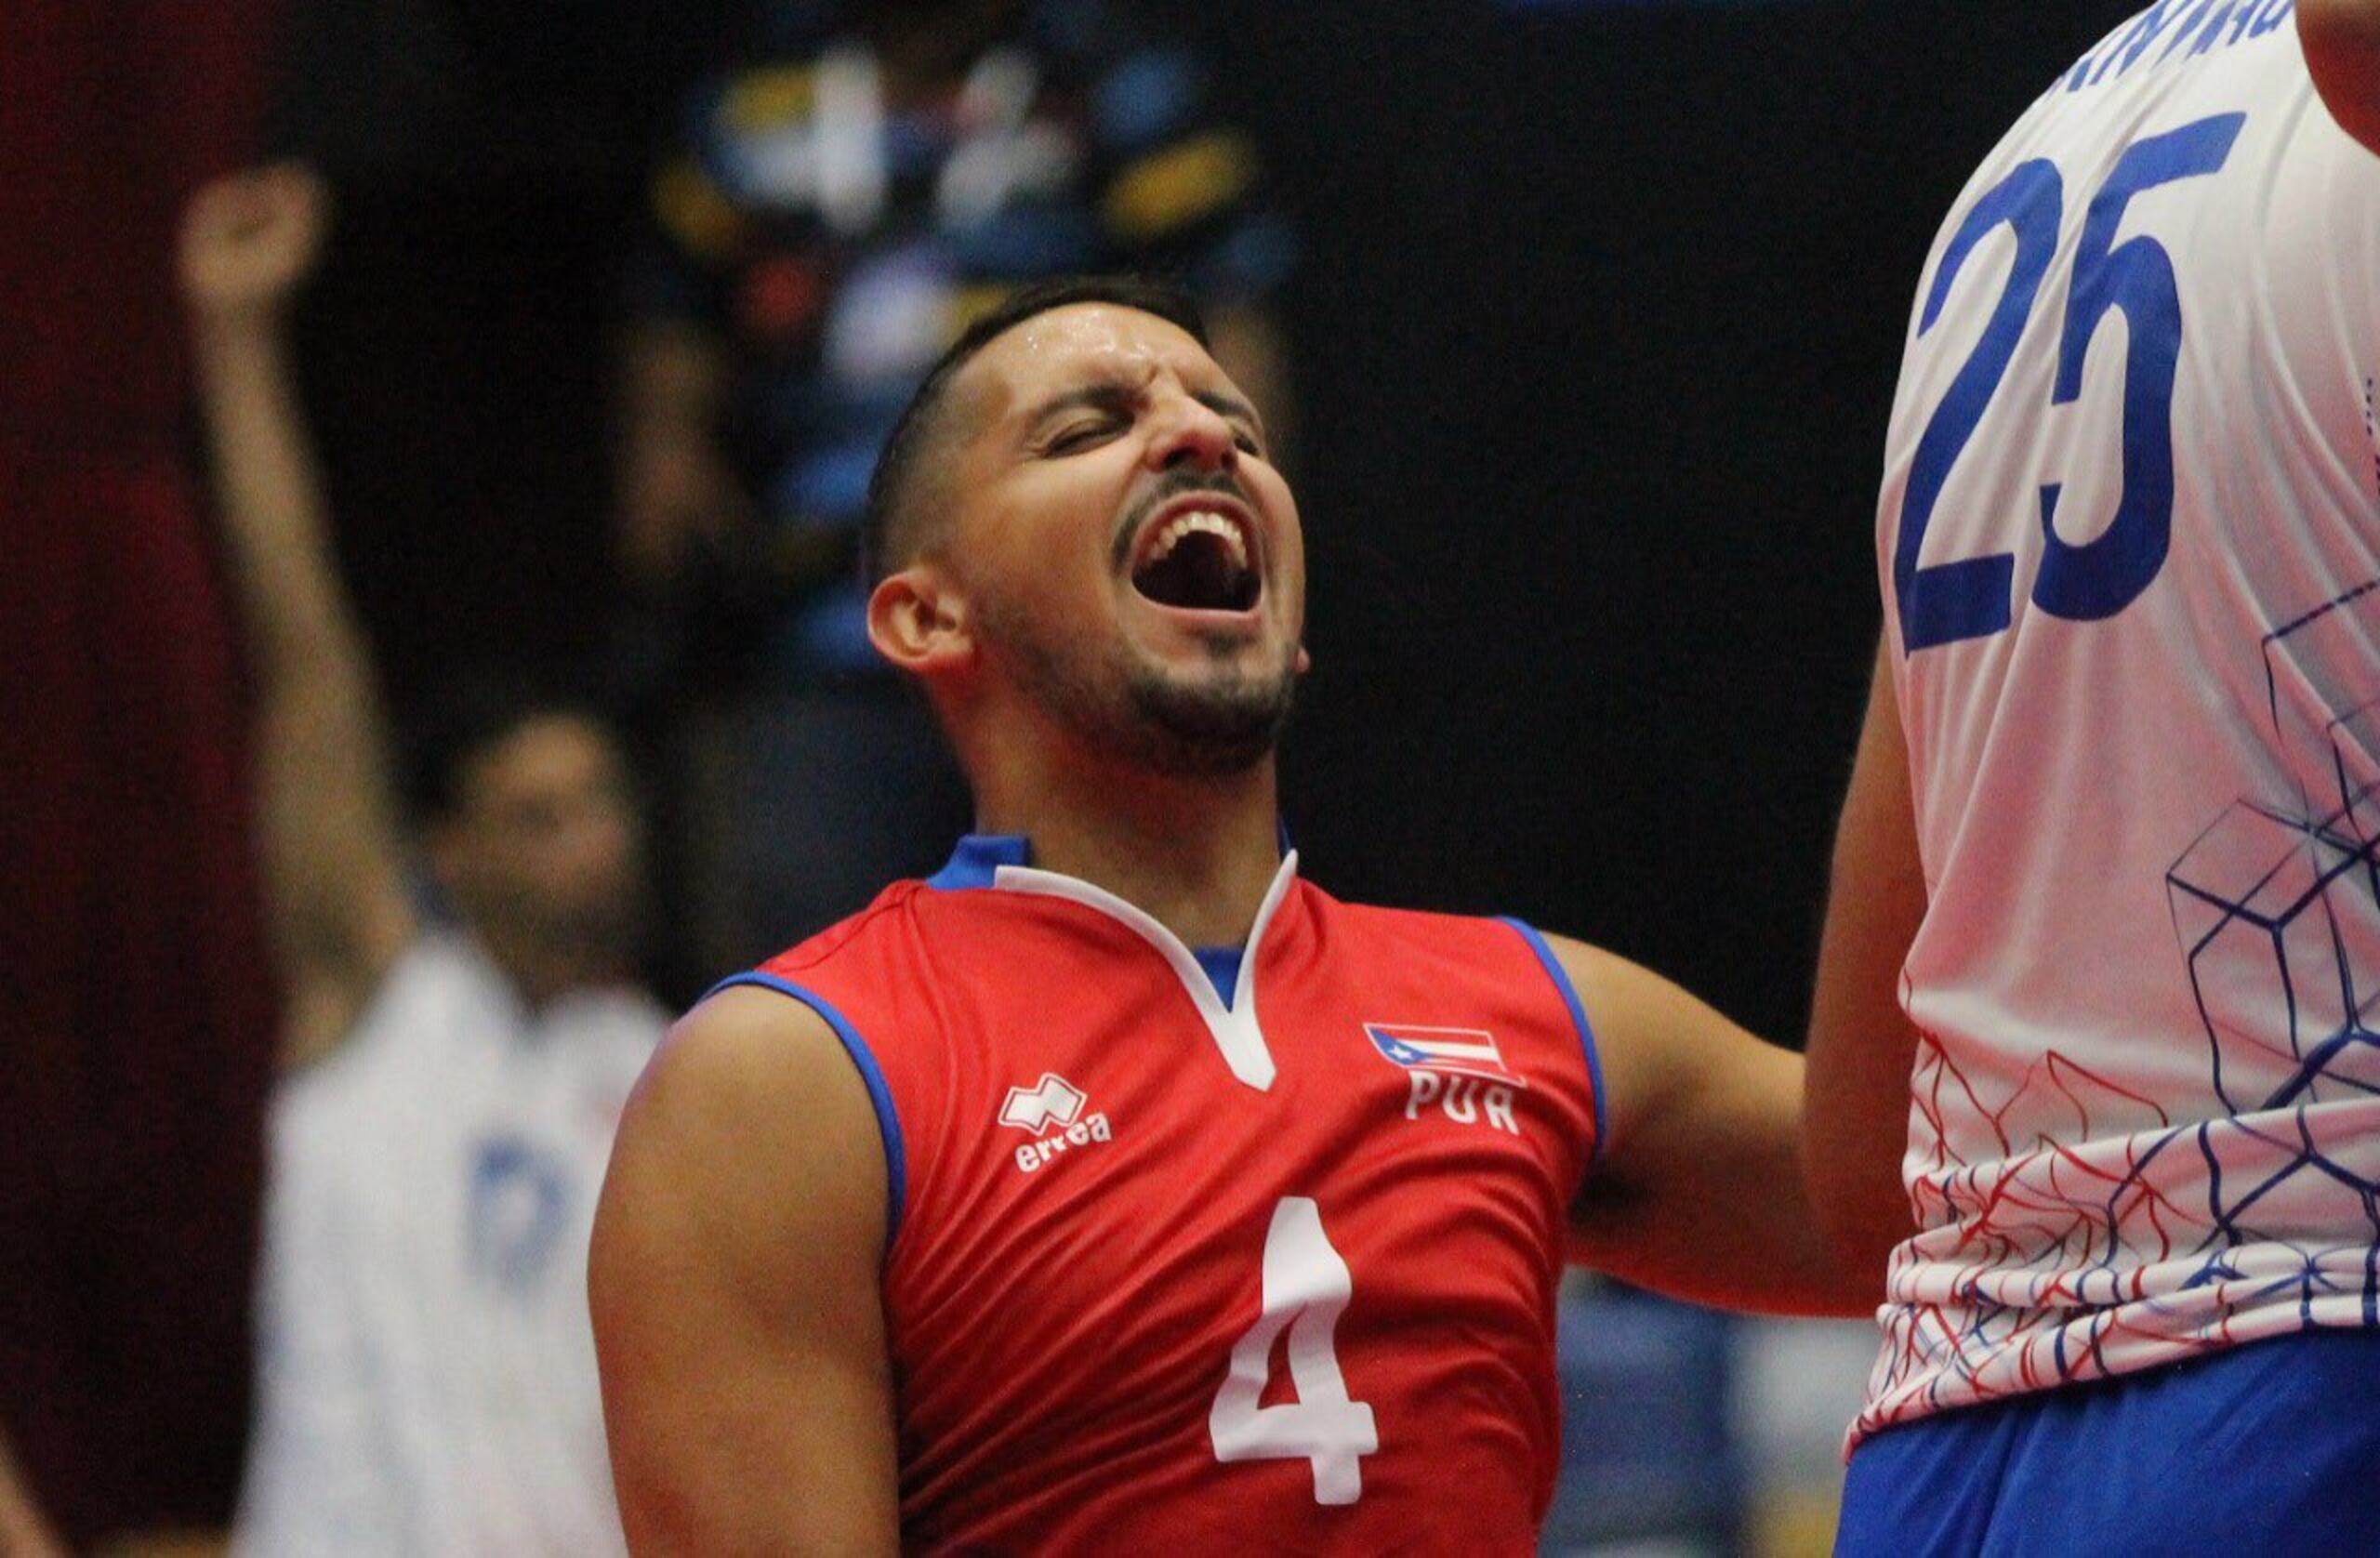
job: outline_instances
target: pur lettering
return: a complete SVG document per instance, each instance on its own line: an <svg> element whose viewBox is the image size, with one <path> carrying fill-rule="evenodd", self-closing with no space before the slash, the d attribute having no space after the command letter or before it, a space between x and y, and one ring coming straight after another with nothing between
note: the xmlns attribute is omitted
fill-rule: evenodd
<svg viewBox="0 0 2380 1558"><path fill-rule="evenodd" d="M1423 1110L1433 1105L1447 1118L1466 1126L1476 1124L1482 1116L1496 1129L1516 1136L1522 1134L1514 1111L1514 1090L1510 1087L1460 1075L1445 1075L1417 1068L1408 1073L1408 1098L1404 1116L1410 1121L1420 1118Z"/></svg>

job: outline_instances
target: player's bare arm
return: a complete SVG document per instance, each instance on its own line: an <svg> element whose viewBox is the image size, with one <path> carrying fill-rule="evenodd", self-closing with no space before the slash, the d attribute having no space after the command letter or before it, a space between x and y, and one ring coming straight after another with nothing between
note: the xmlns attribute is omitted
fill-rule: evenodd
<svg viewBox="0 0 2380 1558"><path fill-rule="evenodd" d="M2299 0L2297 18L2309 71L2324 102L2342 127L2376 152L2380 152L2380 4L2373 0Z"/></svg>
<svg viewBox="0 0 2380 1558"><path fill-rule="evenodd" d="M1586 1263L1646 1287L1726 1307L1797 1314L1870 1314L1882 1296L1882 1264L1856 1269L1839 1257L1816 1222L1803 1187L1799 1131L1801 1057L1759 1039L1677 985L1614 954L1554 937L1552 942L1593 1025L1606 1098L1604 1150L1572 1209L1573 1255Z"/></svg>
<svg viewBox="0 0 2380 1558"><path fill-rule="evenodd" d="M1913 1232L1912 1213L1901 1180L1901 1145L1907 1139L1916 1033L1899 1002L1900 970L1926 908L1927 893L1917 851L1905 746L1886 649L1879 647L1870 702L1835 843L1810 1030L1804 1108L1807 1144L1804 1163L1813 1201L1845 1261L1880 1273L1890 1249Z"/></svg>
<svg viewBox="0 0 2380 1558"><path fill-rule="evenodd" d="M615 1482L631 1549L641 1553L893 1553L898 1540L893 1402L879 1287L886 1225L884 1150L865 1086L826 1023L806 1007L773 992L741 987L717 995L678 1023L627 1107L598 1213L588 1283Z"/></svg>
<svg viewBox="0 0 2380 1558"><path fill-rule="evenodd" d="M319 481L303 430L284 340L286 306L318 257L326 223L327 193L311 172L287 165L231 178L201 191L185 215L180 249L181 282L192 317L198 380L232 575L258 683L258 792L268 913L286 1004L286 1060L301 1062L329 1048L346 1031L416 926L404 890L388 749L362 635L337 581Z"/></svg>

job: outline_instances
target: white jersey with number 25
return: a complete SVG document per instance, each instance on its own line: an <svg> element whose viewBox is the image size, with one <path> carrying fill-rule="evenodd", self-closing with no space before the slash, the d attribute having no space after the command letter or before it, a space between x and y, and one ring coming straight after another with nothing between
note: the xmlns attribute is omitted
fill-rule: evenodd
<svg viewBox="0 0 2380 1558"><path fill-rule="evenodd" d="M1956 1406L2157 1365L2302 1327L2380 1325L2380 163L2335 125L2310 86L2290 0L2170 0L2121 26L2043 94L1961 193L1923 274L1892 421L1876 541L1929 906L1904 967L1903 1002L1920 1031L1906 1171L1920 1230L1893 1258L1884 1348L1858 1433Z"/></svg>

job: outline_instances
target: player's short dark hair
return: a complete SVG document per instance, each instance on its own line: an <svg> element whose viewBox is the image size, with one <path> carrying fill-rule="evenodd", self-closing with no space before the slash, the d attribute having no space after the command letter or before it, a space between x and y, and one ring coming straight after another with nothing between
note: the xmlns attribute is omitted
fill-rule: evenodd
<svg viewBox="0 0 2380 1558"><path fill-rule="evenodd" d="M1058 278L1024 288L971 324L927 373L896 421L872 472L860 535L861 567L869 588L907 560L915 532L908 510L947 388L964 366L988 344L1026 321L1057 309L1082 304L1108 304L1147 313L1177 325L1204 347L1210 344L1206 321L1196 297L1176 284L1152 276L1121 273Z"/></svg>
<svg viewBox="0 0 2380 1558"><path fill-rule="evenodd" d="M527 725L550 717L581 720L617 740L612 719L595 695L574 676L531 665L501 663L473 666L451 679L406 721L403 799L416 821L430 825L454 818L462 801L465 772L475 760Z"/></svg>

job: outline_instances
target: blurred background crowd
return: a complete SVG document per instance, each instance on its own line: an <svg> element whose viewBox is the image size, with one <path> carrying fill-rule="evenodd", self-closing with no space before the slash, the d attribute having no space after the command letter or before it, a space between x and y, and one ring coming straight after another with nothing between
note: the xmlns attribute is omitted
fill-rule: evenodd
<svg viewBox="0 0 2380 1558"><path fill-rule="evenodd" d="M1799 1042L1828 848L1877 624L1871 531L1877 451L1914 280L1939 214L2003 125L2130 5L1991 7L1937 0L1470 0L1359 6L1219 0L37 0L0 8L0 476L9 555L0 572L0 868L11 998L0 1006L0 1431L47 1535L18 1526L23 1551L205 1550L234 1524L249 1552L583 1552L614 1545L580 1287L587 1219L618 1098L672 1009L944 856L966 803L923 716L865 651L852 534L877 443L920 372L975 312L1047 274L1139 267L1183 278L1214 310L1219 357L1286 436L1312 555L1314 671L1285 759L1287 813L1314 876L1341 896L1520 915L1645 960L1780 1042ZM1748 1325L1581 1282L1563 1320L1570 1422L1548 1551L1712 1553L1822 1549L1867 1327Z"/></svg>

